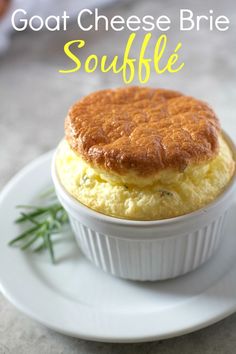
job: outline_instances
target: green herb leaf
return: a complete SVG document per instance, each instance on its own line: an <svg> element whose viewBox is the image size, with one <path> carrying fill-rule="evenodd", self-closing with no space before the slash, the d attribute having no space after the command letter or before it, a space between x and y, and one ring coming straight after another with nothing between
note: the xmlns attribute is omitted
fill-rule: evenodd
<svg viewBox="0 0 236 354"><path fill-rule="evenodd" d="M14 239L9 242L9 246L16 246L23 250L27 250L29 249L33 252L39 252L44 250L48 250L52 263L55 263L52 235L59 234L64 224L68 224L68 215L57 199L56 195L54 190L51 189L40 196L40 201L42 205L34 206L36 205L21 205L16 207L21 209L20 216L14 221L19 224L26 224L28 228ZM32 246L36 245L36 247Z"/></svg>
<svg viewBox="0 0 236 354"><path fill-rule="evenodd" d="M161 197L166 196L173 196L173 193L167 190L159 189L159 192Z"/></svg>

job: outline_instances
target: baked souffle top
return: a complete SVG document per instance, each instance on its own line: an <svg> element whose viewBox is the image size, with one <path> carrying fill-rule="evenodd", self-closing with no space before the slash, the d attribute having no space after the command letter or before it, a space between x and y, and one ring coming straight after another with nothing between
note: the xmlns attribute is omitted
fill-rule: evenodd
<svg viewBox="0 0 236 354"><path fill-rule="evenodd" d="M131 172L139 177L150 177L162 170L170 168L181 172L190 164L196 164L210 160L217 155L219 148L219 142L220 124L213 110L205 103L199 100L171 90L136 87L111 89L94 92L73 105L69 112L65 122L66 139L74 152L79 154L82 158L94 167L102 169L109 173L114 173L122 176Z"/></svg>
<svg viewBox="0 0 236 354"><path fill-rule="evenodd" d="M56 165L59 178L66 191L81 203L98 212L116 217L137 220L153 220L169 218L189 213L206 205L215 199L224 189L232 178L235 168L234 153L230 148L221 131L218 119L212 109L205 103L201 101L174 91L139 87L130 87L96 92L82 99L70 109L65 123L66 137L60 144L57 150Z"/></svg>

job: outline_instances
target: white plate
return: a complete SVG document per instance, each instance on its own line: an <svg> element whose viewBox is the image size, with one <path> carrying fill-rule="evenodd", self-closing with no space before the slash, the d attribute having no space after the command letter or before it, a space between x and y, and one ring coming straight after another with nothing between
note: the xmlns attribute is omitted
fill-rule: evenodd
<svg viewBox="0 0 236 354"><path fill-rule="evenodd" d="M17 235L20 231L19 226L13 223L18 213L14 206L18 204L30 203L35 196L51 183L50 172L51 152L36 160L18 174L3 191L0 200L0 223L1 227L0 248L0 282L3 293L16 307L34 319L59 332L77 337L93 340L112 342L139 342L167 338L187 333L209 325L227 316L236 310L236 239L235 235L236 221L235 215L236 207L236 201L230 211L228 217L224 240L215 256L206 264L196 271L174 280L153 283L149 282L144 283L121 280L104 273L88 262L80 252L72 236L63 234L63 240L54 247L58 264L52 265L47 254L35 255L24 253L17 249L7 246L8 241Z"/></svg>

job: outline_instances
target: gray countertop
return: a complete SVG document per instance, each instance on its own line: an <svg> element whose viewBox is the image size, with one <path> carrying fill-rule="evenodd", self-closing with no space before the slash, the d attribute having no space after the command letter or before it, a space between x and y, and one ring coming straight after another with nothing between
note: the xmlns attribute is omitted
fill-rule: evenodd
<svg viewBox="0 0 236 354"><path fill-rule="evenodd" d="M58 73L58 69L66 68L69 64L62 51L65 41L84 38L88 43L80 58L85 58L90 52L109 55L122 54L123 48L122 44L128 36L126 32L89 32L85 34L78 31L75 26L71 26L66 33L37 32L39 33L26 32L13 36L11 48L0 60L0 135L1 143L0 156L1 166L0 183L1 187L22 167L44 152L53 149L63 134L63 121L69 106L80 97L94 90L123 85L120 75L95 73L90 76L82 72L64 76ZM183 44L181 55L186 64L184 69L177 74L159 75L152 73L149 85L176 89L206 100L213 106L221 120L223 127L236 139L235 107L236 93L236 51L235 40L236 10L234 0L214 1L191 1L183 0L179 2L169 0L153 1L128 2L103 11L107 14L120 14L125 17L132 14L143 16L147 14L167 14L174 20L178 15L179 7L193 9L195 14L206 14L211 7L216 13L230 16L231 28L227 33L207 30L179 33L175 24L168 34L170 51L181 40ZM58 334L29 319L17 311L0 293L0 353L34 354L39 353L118 353L152 354L157 353L223 353L234 353L236 344L236 314L208 328L177 338L157 342L138 344L104 344L75 339ZM137 42L142 39L144 33L140 32L137 36Z"/></svg>

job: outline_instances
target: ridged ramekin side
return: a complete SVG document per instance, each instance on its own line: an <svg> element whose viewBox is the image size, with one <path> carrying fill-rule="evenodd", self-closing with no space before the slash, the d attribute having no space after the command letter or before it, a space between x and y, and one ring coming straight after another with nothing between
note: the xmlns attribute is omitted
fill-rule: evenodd
<svg viewBox="0 0 236 354"><path fill-rule="evenodd" d="M231 206L236 185L236 172L223 192L211 203L200 209L188 214L169 219L149 221L140 221L121 219L101 214L87 207L72 197L61 184L56 169L56 152L52 162L52 177L58 198L67 212L78 243L83 252L92 262L105 271L119 277L136 280L160 280L177 277L197 268L211 257L219 244L221 239L224 235L222 231L227 211ZM224 133L225 138L231 148L236 159L236 149L232 140Z"/></svg>
<svg viewBox="0 0 236 354"><path fill-rule="evenodd" d="M179 234L172 237L145 239L118 238L108 234L96 232L71 216L70 221L78 243L84 254L97 266L107 272L119 277L135 280L162 280L176 277L182 275L195 269L208 260L213 254L220 242L223 225L225 220L226 212L213 220L208 224L190 233Z"/></svg>

